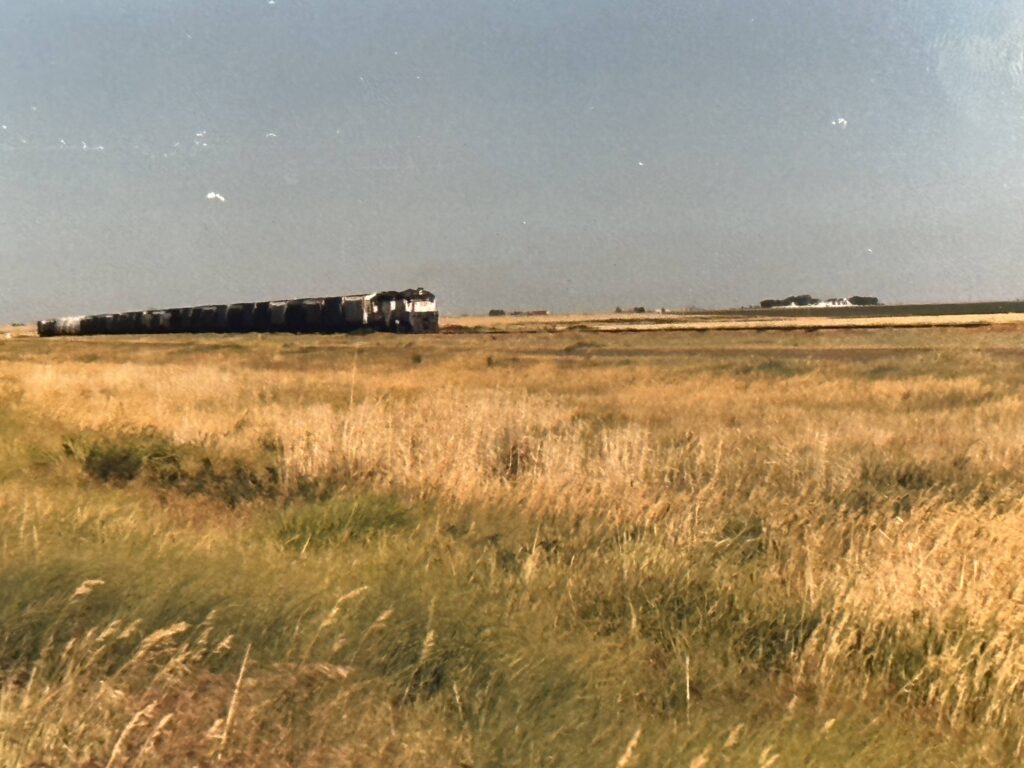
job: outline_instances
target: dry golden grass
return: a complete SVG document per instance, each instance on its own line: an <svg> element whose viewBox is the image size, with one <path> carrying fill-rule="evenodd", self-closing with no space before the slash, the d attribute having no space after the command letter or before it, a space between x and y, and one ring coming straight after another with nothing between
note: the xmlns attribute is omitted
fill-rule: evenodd
<svg viewBox="0 0 1024 768"><path fill-rule="evenodd" d="M36 330L34 325L0 325L0 341L7 340L18 337L31 337L36 335Z"/></svg>
<svg viewBox="0 0 1024 768"><path fill-rule="evenodd" d="M37 632L39 643L0 645L12 674L0 690L0 763L16 765L64 751L73 762L115 765L229 761L238 764L549 764L600 757L607 764L893 764L911 754L928 763L1003 764L1020 757L1024 740L1024 427L1024 330L1003 315L1000 327L862 330L803 333L466 334L434 337L14 339L1 348L0 390L6 406L0 487L4 570L39 584L31 597L15 598L2 632ZM302 597L281 616L239 585L246 647L214 649L231 627L153 607L128 635L136 593L98 615L110 624L66 623L68 611L46 608L46 626L25 629L38 605L86 605L109 589L110 575L67 551L78 536L86 550L139 574L209 560L228 570L250 561ZM338 524L329 505L355 494L415 505L412 512L375 511L365 534L354 506ZM139 454L126 476L103 474L102 438ZM350 593L361 609L347 621L338 650L318 650L350 603L324 599ZM437 691L423 677L441 657L449 659ZM81 593L46 594L66 571ZM136 553L106 536L159 542ZM579 714L592 699L619 714ZM311 691L302 705L280 692L297 686ZM261 625L291 626L271 643ZM268 533L280 515L289 537ZM407 572L416 582L388 597ZM538 690L566 689L550 703Z"/></svg>

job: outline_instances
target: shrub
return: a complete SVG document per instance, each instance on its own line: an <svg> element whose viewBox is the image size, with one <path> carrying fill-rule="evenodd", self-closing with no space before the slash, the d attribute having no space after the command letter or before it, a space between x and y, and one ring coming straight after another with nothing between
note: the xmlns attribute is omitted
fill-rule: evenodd
<svg viewBox="0 0 1024 768"><path fill-rule="evenodd" d="M107 436L103 435L90 439L66 439L63 446L67 455L80 458L84 470L91 477L97 480L114 484L124 484L136 478L144 468L151 468L158 475L174 474L179 463L177 451L171 442L154 431L146 430L139 432L130 432Z"/></svg>
<svg viewBox="0 0 1024 768"><path fill-rule="evenodd" d="M232 507L243 501L274 496L280 492L280 479L275 456L258 456L251 459L219 455L197 445L175 443L154 430L145 430L137 432L124 432L112 435L82 436L64 439L65 454L79 460L88 477L114 485L124 485L137 479L163 490L172 490L189 495L202 494L222 500Z"/></svg>

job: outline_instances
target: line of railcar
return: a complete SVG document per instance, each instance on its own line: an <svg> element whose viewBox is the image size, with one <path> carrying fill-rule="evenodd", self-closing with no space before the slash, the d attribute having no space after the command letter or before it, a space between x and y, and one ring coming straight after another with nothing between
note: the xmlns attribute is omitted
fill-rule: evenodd
<svg viewBox="0 0 1024 768"><path fill-rule="evenodd" d="M369 330L409 333L429 333L438 331L438 313L434 294L422 288L399 291L385 291L367 294L201 306L61 318L39 321L37 327L39 336L119 334L287 332L294 333L335 333Z"/></svg>

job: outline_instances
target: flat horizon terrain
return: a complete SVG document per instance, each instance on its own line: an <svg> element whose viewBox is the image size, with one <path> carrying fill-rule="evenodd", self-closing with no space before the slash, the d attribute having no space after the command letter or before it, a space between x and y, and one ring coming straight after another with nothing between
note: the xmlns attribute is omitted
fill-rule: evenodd
<svg viewBox="0 0 1024 768"><path fill-rule="evenodd" d="M963 303L903 304L841 307L788 307L767 309L756 307L704 310L655 310L648 312L516 314L509 313L501 316L479 315L440 315L442 333L481 332L560 332L568 330L602 331L613 332L666 330L689 331L732 330L826 330L848 328L977 326L1024 323L1024 301L991 301ZM35 322L12 325L0 325L0 337L36 336Z"/></svg>
<svg viewBox="0 0 1024 768"><path fill-rule="evenodd" d="M925 766L1018 764L1024 740L1024 315L1001 313L891 317L778 316L774 313L448 318L438 335L190 335L35 338L31 328L3 329L0 358L0 765L469 766Z"/></svg>
<svg viewBox="0 0 1024 768"><path fill-rule="evenodd" d="M712 310L658 310L640 313L627 311L613 313L543 314L508 314L501 316L465 315L441 316L442 331L455 332L487 330L515 332L582 330L615 332L664 330L693 331L757 329L764 330L807 330L849 328L964 326L1024 323L1024 302L976 302L972 303L916 304L843 307L761 308L756 307Z"/></svg>

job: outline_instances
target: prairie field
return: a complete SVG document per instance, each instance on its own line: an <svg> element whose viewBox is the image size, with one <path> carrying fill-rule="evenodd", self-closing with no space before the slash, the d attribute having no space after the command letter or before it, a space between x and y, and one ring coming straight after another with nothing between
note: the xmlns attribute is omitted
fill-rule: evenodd
<svg viewBox="0 0 1024 768"><path fill-rule="evenodd" d="M569 325L516 333L511 319L434 335L0 338L0 766L692 766L997 766L1018 764L1024 745L1024 324L1006 317L978 327L656 330L613 333Z"/></svg>

